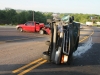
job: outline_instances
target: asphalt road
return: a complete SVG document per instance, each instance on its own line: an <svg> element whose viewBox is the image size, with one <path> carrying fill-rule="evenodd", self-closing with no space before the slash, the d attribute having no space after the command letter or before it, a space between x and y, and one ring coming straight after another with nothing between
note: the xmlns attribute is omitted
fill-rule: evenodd
<svg viewBox="0 0 100 75"><path fill-rule="evenodd" d="M44 37L49 35L40 35L37 33L35 33L23 32L24 33L18 32L15 28L14 26L13 28L9 27L5 28L7 27L1 27L0 30L0 43L5 42L15 42L22 41L33 40L40 39L41 37L42 40L46 38Z"/></svg>
<svg viewBox="0 0 100 75"><path fill-rule="evenodd" d="M80 40L81 42L80 43L78 49L74 55L74 58L72 64L70 65L62 64L64 65L56 65L52 63L48 62L47 62L44 60L40 59L42 56L42 52L47 50L48 48L49 47L45 45L44 41L48 40L49 35L40 35L37 33L21 33L16 31L15 28L0 28L0 75L48 75L68 75L100 75L100 49L99 51L100 45L99 47L100 39L99 41L100 33L100 28L92 27L85 27L85 28L81 30L81 35ZM93 35L92 34L92 33L94 29L94 33ZM37 61L38 61L37 63L35 63L37 59ZM90 35L91 35L93 36L88 37ZM39 61L38 60L42 60L40 61ZM81 40L83 40L82 42ZM84 53L81 53L82 52ZM33 64L34 63L36 64Z"/></svg>

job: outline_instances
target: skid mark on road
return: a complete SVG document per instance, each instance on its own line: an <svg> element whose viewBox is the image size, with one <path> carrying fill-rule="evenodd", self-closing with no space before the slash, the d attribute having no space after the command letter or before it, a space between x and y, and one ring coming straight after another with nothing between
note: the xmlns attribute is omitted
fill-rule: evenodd
<svg viewBox="0 0 100 75"><path fill-rule="evenodd" d="M6 42L18 41L26 39L33 39L31 38L19 38L21 39L16 39L10 40L6 40Z"/></svg>
<svg viewBox="0 0 100 75"><path fill-rule="evenodd" d="M12 42L23 41L29 40L33 40L39 38L44 38L44 36L39 36L37 37L36 37L32 38L34 37L30 38L30 37L25 38L21 38L9 40L0 41L0 44Z"/></svg>
<svg viewBox="0 0 100 75"><path fill-rule="evenodd" d="M0 45L1 44L9 42L21 41L25 40L34 39L32 38L19 38L21 39L16 39L10 40L0 41Z"/></svg>
<svg viewBox="0 0 100 75"><path fill-rule="evenodd" d="M0 44L7 43L4 41L0 41Z"/></svg>

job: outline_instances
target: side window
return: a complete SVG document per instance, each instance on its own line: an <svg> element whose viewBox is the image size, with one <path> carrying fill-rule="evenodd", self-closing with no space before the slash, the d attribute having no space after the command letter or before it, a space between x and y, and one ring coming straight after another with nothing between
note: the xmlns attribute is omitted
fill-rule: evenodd
<svg viewBox="0 0 100 75"><path fill-rule="evenodd" d="M28 26L32 26L33 24L33 22L26 22L25 24Z"/></svg>
<svg viewBox="0 0 100 75"><path fill-rule="evenodd" d="M28 26L29 24L29 22L27 22L24 24Z"/></svg>
<svg viewBox="0 0 100 75"><path fill-rule="evenodd" d="M32 22L32 27L34 24L34 22Z"/></svg>

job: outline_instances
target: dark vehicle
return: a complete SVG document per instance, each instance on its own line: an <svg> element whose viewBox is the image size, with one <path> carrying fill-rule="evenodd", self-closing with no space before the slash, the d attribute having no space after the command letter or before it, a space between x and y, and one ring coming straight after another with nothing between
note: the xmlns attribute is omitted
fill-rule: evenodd
<svg viewBox="0 0 100 75"><path fill-rule="evenodd" d="M78 46L80 33L80 23L77 23L73 22L74 18L73 16L71 17L72 16L68 16L66 17L61 20L54 20L50 22L51 28L51 40L46 42L46 44L50 45L49 46L48 50L44 52L43 53L43 58L48 60L48 61L52 62L56 64L66 63L70 64L70 63L72 59L72 55L74 51L76 51Z"/></svg>

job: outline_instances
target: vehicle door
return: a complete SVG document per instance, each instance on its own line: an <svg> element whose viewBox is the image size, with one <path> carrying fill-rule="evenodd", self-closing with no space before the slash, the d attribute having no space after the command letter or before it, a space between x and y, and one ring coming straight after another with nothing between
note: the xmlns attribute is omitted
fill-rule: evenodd
<svg viewBox="0 0 100 75"><path fill-rule="evenodd" d="M33 22L31 22L31 29L30 27L31 31L31 32L35 32L35 23Z"/></svg>
<svg viewBox="0 0 100 75"><path fill-rule="evenodd" d="M35 26L33 22L26 22L25 24L26 28L25 26L26 31L33 32L35 31Z"/></svg>
<svg viewBox="0 0 100 75"><path fill-rule="evenodd" d="M40 27L39 23L36 23L35 27L36 25L36 31L40 31Z"/></svg>

